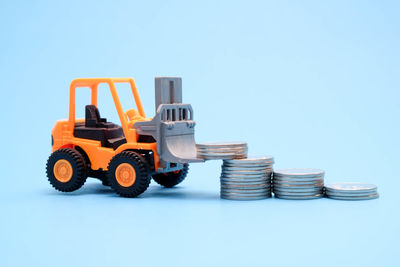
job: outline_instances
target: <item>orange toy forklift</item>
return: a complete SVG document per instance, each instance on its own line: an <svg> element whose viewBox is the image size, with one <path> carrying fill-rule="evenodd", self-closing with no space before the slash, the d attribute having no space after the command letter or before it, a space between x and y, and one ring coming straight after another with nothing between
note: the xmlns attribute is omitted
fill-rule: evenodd
<svg viewBox="0 0 400 267"><path fill-rule="evenodd" d="M196 157L196 150L195 146L193 112L191 105L182 103L182 85L181 78L175 77L155 77L156 115L151 119L146 117L134 80L130 78L90 78L73 80L70 86L69 119L56 122L52 132L52 153L47 162L47 175L49 181L55 189L64 192L69 192L79 189L85 182L88 176L100 179L104 185L109 185L115 192L124 197L136 197L145 191L148 187L152 178L158 183L166 187L172 187L183 181L188 171L188 164L192 162L202 162L203 160ZM114 124L101 117L97 106L98 90L98 84L108 84L120 121L121 125ZM75 92L78 87L87 87L91 89L91 103L85 107L85 119L75 119ZM129 83L136 103L136 109L123 110L115 87L115 83Z"/></svg>

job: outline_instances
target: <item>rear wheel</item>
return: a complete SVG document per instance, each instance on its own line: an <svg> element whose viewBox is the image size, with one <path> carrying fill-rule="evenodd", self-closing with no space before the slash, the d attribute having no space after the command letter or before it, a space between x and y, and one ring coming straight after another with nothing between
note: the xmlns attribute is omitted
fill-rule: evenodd
<svg viewBox="0 0 400 267"><path fill-rule="evenodd" d="M76 190L80 188L85 182L87 178L87 171L86 164L84 158L81 153L74 149L68 148L64 148L56 151L51 154L47 162L46 168L48 179L50 183L53 187L59 191L66 192L71 192Z"/></svg>
<svg viewBox="0 0 400 267"><path fill-rule="evenodd" d="M161 173L153 175L153 179L159 184L165 187L170 188L182 182L186 177L188 172L189 166L189 164L184 164L182 169L178 171L176 171L165 173Z"/></svg>
<svg viewBox="0 0 400 267"><path fill-rule="evenodd" d="M151 177L149 173L149 169L146 160L142 156L135 152L131 151L125 151L120 153L113 157L109 164L108 169L108 183L115 191L115 192L124 197L128 197L132 198L137 196L144 192L148 187L151 181Z"/></svg>

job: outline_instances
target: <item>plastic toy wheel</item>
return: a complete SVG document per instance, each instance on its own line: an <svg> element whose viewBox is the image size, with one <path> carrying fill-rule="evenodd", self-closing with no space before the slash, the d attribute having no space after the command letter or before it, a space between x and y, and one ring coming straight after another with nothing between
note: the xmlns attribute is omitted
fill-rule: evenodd
<svg viewBox="0 0 400 267"><path fill-rule="evenodd" d="M53 187L59 191L66 192L71 192L76 190L80 188L85 182L87 178L87 173L86 164L84 158L77 150L69 148L64 148L56 151L51 154L47 162L46 168L48 179L50 183Z"/></svg>
<svg viewBox="0 0 400 267"><path fill-rule="evenodd" d="M169 172L167 173L162 173L153 175L153 179L159 184L165 187L170 188L180 183L186 178L189 168L189 164L184 164L182 169L178 171Z"/></svg>
<svg viewBox="0 0 400 267"><path fill-rule="evenodd" d="M135 152L129 151L125 151L118 154L112 158L108 166L108 183L120 196L133 198L143 193L148 187L151 181L151 177L149 173L147 162L145 160L142 156Z"/></svg>

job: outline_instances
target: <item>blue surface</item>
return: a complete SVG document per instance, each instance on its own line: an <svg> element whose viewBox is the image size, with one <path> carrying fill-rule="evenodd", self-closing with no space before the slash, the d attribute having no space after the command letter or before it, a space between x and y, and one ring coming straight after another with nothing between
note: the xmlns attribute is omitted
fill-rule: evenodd
<svg viewBox="0 0 400 267"><path fill-rule="evenodd" d="M0 266L333 266L399 266L399 216L400 82L399 4L395 1L241 1L181 1L91 1L4 1L0 4L1 138L2 142L0 198ZM274 199L246 202L219 200L219 183L220 161L191 166L189 178L177 188L166 190L154 184L138 199L122 199L95 180L88 181L82 189L70 194L58 193L50 187L45 176L45 163L50 153L50 131L56 120L67 117L68 83L76 77L135 77L148 116L154 115L154 76L177 75L183 77L184 101L194 105L197 141L242 140L249 142L250 154L272 154L276 160L275 168L308 167L325 169L327 182L362 181L377 184L382 197L371 201L349 202L326 199L306 201L289 201ZM102 116L114 118L113 107L111 103L100 107ZM88 99L88 92L80 92L81 99ZM83 114L83 100L78 113Z"/></svg>

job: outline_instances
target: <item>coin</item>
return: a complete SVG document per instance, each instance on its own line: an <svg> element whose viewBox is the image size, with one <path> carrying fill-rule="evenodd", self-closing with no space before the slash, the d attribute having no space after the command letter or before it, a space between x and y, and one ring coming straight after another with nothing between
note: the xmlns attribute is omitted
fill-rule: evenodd
<svg viewBox="0 0 400 267"><path fill-rule="evenodd" d="M265 178L269 177L267 175L262 173L250 174L246 174L246 175L239 173L224 173L220 175L226 178L258 178Z"/></svg>
<svg viewBox="0 0 400 267"><path fill-rule="evenodd" d="M201 147L218 147L238 147L247 146L247 143L245 142L228 142L222 141L224 142L213 142L197 143L196 146Z"/></svg>
<svg viewBox="0 0 400 267"><path fill-rule="evenodd" d="M315 199L320 198L324 195L323 194L319 194L304 196L294 196L278 194L274 194L275 197L283 199L298 200L302 200Z"/></svg>
<svg viewBox="0 0 400 267"><path fill-rule="evenodd" d="M249 197L238 196L226 195L222 195L221 193L221 197L222 199L231 200L241 200L245 201L250 200L259 200L269 198L272 196L270 195L255 196Z"/></svg>
<svg viewBox="0 0 400 267"><path fill-rule="evenodd" d="M225 172L229 172L244 171L250 171L255 172L253 171L262 172L264 173L268 172L269 168L263 167L264 166L258 167L232 167L224 165L222 165L223 168Z"/></svg>
<svg viewBox="0 0 400 267"><path fill-rule="evenodd" d="M274 177L273 182L274 184L282 186L313 186L311 185L319 186L323 186L323 180L317 180L313 182L307 182L309 181L303 182L294 181L286 180L282 181L275 178Z"/></svg>
<svg viewBox="0 0 400 267"><path fill-rule="evenodd" d="M311 193L309 194L317 193L321 193L323 192L322 188L300 188L302 189L293 188L285 189L274 187L274 192L279 193L289 192L292 193Z"/></svg>
<svg viewBox="0 0 400 267"><path fill-rule="evenodd" d="M274 158L271 156L255 156L251 155L253 156L249 156L245 159L237 160L224 160L224 165L228 165L230 164L235 166L250 165L250 166L255 165L272 165L274 162Z"/></svg>
<svg viewBox="0 0 400 267"><path fill-rule="evenodd" d="M350 196L331 196L333 195L327 196L330 198L340 200L364 200L375 199L379 197L379 194L372 194L374 195L358 196L354 196L348 197Z"/></svg>
<svg viewBox="0 0 400 267"><path fill-rule="evenodd" d="M249 197L249 198L252 197L267 196L271 193L267 191L263 192L248 193L236 192L231 192L221 191L221 196L225 196L242 197L242 198Z"/></svg>
<svg viewBox="0 0 400 267"><path fill-rule="evenodd" d="M335 192L368 192L375 191L377 190L377 186L372 184L361 183L349 182L346 182L342 183L338 183L330 184L325 186L326 190L327 190Z"/></svg>
<svg viewBox="0 0 400 267"><path fill-rule="evenodd" d="M290 168L292 169L287 169L275 170L274 172L274 176L278 176L295 177L311 177L320 176L324 175L324 171L319 169L303 168Z"/></svg>

